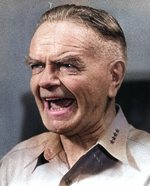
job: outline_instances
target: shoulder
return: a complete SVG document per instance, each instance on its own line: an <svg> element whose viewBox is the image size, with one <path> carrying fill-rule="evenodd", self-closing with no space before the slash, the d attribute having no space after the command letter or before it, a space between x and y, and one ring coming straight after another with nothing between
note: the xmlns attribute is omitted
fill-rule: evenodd
<svg viewBox="0 0 150 186"><path fill-rule="evenodd" d="M17 180L20 177L29 174L33 171L36 165L37 161L37 159L44 150L45 147L47 143L51 140L53 141L53 134L49 132L48 132L36 136L29 139L20 143L14 147L11 151L4 156L0 162L0 185L6 185L1 183L2 181L6 182L5 181L9 182L13 179ZM22 172L22 176L21 174Z"/></svg>
<svg viewBox="0 0 150 186"><path fill-rule="evenodd" d="M48 140L49 140L50 136L51 136L50 132L46 132L48 133L44 133L33 137L22 142L21 142L18 144L10 151L3 157L1 161L3 161L11 156L12 156L16 154L22 153L22 152L26 151L30 152L31 149L32 151L32 149L37 147L38 148L39 146L39 149L41 145Z"/></svg>
<svg viewBox="0 0 150 186"><path fill-rule="evenodd" d="M150 166L150 134L147 132L137 129L130 125L129 126L129 135L127 141L127 145L130 150L131 153L133 157L139 168L139 169L143 169Z"/></svg>
<svg viewBox="0 0 150 186"><path fill-rule="evenodd" d="M129 125L129 134L128 139L130 142L134 142L134 143L139 145L141 146L150 147L150 134L148 132L134 128L132 125Z"/></svg>

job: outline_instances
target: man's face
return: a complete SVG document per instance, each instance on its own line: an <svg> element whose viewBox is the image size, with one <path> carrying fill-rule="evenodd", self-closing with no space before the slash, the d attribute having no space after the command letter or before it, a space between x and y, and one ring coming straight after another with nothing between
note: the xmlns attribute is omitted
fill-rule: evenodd
<svg viewBox="0 0 150 186"><path fill-rule="evenodd" d="M101 127L103 124L103 119L107 103L109 87L111 82L110 77L110 71L108 63L104 56L100 53L101 44L97 35L93 30L84 26L68 21L60 21L58 22L44 22L37 30L31 42L29 53L30 58L29 62L32 68L31 87L34 96L42 118L44 125L51 131L63 134L69 135L86 133L86 131L94 130L95 125Z"/></svg>

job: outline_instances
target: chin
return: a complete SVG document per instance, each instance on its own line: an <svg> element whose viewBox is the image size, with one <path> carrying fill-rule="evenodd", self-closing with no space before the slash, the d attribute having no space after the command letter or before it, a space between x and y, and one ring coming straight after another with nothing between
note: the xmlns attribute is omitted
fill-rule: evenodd
<svg viewBox="0 0 150 186"><path fill-rule="evenodd" d="M71 126L69 126L67 125L67 121L50 121L52 122L48 121L50 122L44 122L45 127L51 132L58 133L59 134L63 134L67 133L71 130Z"/></svg>

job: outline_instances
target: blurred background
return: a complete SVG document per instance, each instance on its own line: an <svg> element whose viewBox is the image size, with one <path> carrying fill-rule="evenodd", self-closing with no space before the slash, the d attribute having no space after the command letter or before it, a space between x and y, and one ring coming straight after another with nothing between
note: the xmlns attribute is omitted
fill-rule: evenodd
<svg viewBox="0 0 150 186"><path fill-rule="evenodd" d="M0 159L15 145L19 142L46 130L43 125L30 90L30 83L31 70L24 64L25 57L28 53L30 41L36 29L36 24L42 14L49 9L51 4L54 7L63 4L70 3L86 5L105 10L112 14L117 19L124 31L128 47L128 63L126 76L116 99L116 102L121 105L129 123L131 123L137 128L145 130L150 133L150 43L149 39L150 33L150 0L79 0L4 0L0 0Z"/></svg>

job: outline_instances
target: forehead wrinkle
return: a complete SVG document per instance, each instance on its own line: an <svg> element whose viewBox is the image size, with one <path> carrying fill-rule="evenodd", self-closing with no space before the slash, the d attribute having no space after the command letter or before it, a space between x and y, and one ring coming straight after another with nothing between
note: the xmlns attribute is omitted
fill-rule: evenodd
<svg viewBox="0 0 150 186"><path fill-rule="evenodd" d="M39 44L36 46L54 46L58 44L59 45L60 45L68 47L80 48L84 48L85 50L89 50L97 48L95 47L97 46L93 43L87 40L85 42L85 38L81 36L80 38L73 37L73 40L71 41L71 45L69 40L61 41L57 41L59 40L55 39L55 37L45 37L41 40L43 41L37 40L37 44ZM80 39L81 37L82 39L82 40ZM68 43L70 44L67 44Z"/></svg>
<svg viewBox="0 0 150 186"><path fill-rule="evenodd" d="M90 28L85 25L81 24L77 25L76 26L74 22L73 25L75 25L78 29L78 30L73 33L72 32L69 38L70 39L67 39L63 41L63 43L68 42L70 43L70 41L68 40L72 40L71 41L71 44L75 44L74 45L70 47L80 48L80 46L84 48L85 50L89 50L97 48L96 47L95 43L98 38L98 35ZM52 42L54 42L54 44L61 44L65 46L70 46L70 44L69 45L67 44L62 44L61 41L62 43L62 38L58 38L61 40L59 41L58 42L57 37L54 36L53 38L51 35ZM81 33L80 30L80 29L84 29L84 36L82 31ZM65 32L62 33L64 34L68 33L68 30L66 33L66 29ZM56 25L55 26L56 28ZM79 33L78 31L79 30ZM95 38L97 39L94 39Z"/></svg>
<svg viewBox="0 0 150 186"><path fill-rule="evenodd" d="M54 44L52 43L53 44L48 43L51 45L57 44L68 47L80 48L78 49L83 48L86 50L88 50L95 49L96 47L96 45L90 41L88 41L88 39L85 40L84 36L80 36L80 38L74 37L72 37L71 41L71 45L69 39L64 41L65 42L55 40L53 40ZM67 44L68 43L70 44Z"/></svg>
<svg viewBox="0 0 150 186"><path fill-rule="evenodd" d="M52 63L61 63L71 61L72 62L83 63L82 58L78 55L67 55L69 56L61 57L60 58L55 60L51 60Z"/></svg>
<svg viewBox="0 0 150 186"><path fill-rule="evenodd" d="M95 47L94 43L93 46L87 39L86 43L85 41L81 41L81 40L75 37L74 39L78 41L78 43L76 42L75 41L70 44L69 45L69 41L65 42L60 42L55 40L55 43L54 44L50 42L48 43L42 43L41 46L43 45L44 46L49 46L47 50L51 51L49 52L55 52L56 49L57 55L58 57L66 53L78 52L83 53L85 52L86 54L89 53L89 55L93 54L93 51L94 53L96 47ZM65 47L67 48L59 48L56 46L57 44L61 46ZM73 49L74 47L74 51ZM52 49L52 51L50 50ZM52 48L51 47L52 45Z"/></svg>
<svg viewBox="0 0 150 186"><path fill-rule="evenodd" d="M93 44L90 40L92 39L89 37L88 38L88 39L84 37L86 36L80 36L80 38L74 37L75 43L76 41L80 43L81 46L87 50L90 50L95 48L94 42ZM87 36L89 35L87 34L86 34Z"/></svg>
<svg viewBox="0 0 150 186"><path fill-rule="evenodd" d="M49 33L49 29L48 31L46 27L43 34L42 29L43 29L40 25L41 29L35 34L41 34L42 38L38 38L37 36L39 35L36 35L35 40L35 46L36 46L35 50L36 52L44 50L47 51L53 52L58 55L60 54L58 53L77 52L79 52L78 51L82 53L85 52L87 56L95 55L97 52L99 48L99 43L97 42L98 38L98 35L90 28L88 28L84 25L78 25L80 26L75 25L75 28L79 28L78 29L74 31L74 29L68 37L68 32L66 28L61 32L60 27L61 25L52 24L52 27L56 28L56 31L53 35L50 28L50 35ZM60 45L60 48L57 46L55 45ZM61 48L62 45L64 48L63 50L63 47ZM58 35L59 37L56 36ZM48 46L50 47L45 47Z"/></svg>

